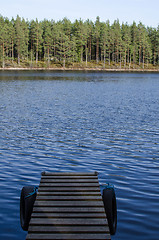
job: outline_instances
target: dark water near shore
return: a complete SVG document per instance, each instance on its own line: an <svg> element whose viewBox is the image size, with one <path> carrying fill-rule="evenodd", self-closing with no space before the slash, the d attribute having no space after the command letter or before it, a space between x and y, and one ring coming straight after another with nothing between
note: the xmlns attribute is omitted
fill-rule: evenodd
<svg viewBox="0 0 159 240"><path fill-rule="evenodd" d="M129 73L79 72L15 71L0 71L0 78L0 239L11 240L24 240L27 233L22 231L19 220L19 204L21 188L25 185L39 185L41 171L98 171L100 184L103 189L105 182L111 182L115 187L117 197L118 213L118 226L116 235L111 239L126 240L159 240L159 234L159 74Z"/></svg>

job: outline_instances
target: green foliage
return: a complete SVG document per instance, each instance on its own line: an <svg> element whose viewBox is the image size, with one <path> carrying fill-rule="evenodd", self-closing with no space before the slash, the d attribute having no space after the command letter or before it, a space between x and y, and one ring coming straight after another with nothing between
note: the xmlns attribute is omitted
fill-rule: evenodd
<svg viewBox="0 0 159 240"><path fill-rule="evenodd" d="M34 20L28 21L22 19L18 16L14 19L9 20L0 15L0 64L2 68L9 66L9 65L16 66L16 61L19 66L41 67L60 66L77 66L87 67L96 66L104 68L106 67L115 68L134 68L138 67L143 68L154 65L155 66L159 64L159 28L146 27L140 22L137 26L135 22L131 25L124 23L120 24L118 19L111 25L109 21L101 22L99 16L94 23L88 19L89 20L84 21L80 19L72 23L69 19L65 18L61 21L57 21L44 19L43 21Z"/></svg>

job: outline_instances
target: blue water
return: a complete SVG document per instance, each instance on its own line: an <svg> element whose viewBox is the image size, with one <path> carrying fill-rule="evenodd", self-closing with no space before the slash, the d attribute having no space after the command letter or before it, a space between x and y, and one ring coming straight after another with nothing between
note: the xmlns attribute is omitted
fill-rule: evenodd
<svg viewBox="0 0 159 240"><path fill-rule="evenodd" d="M159 240L159 234L159 73L117 73L95 72L62 72L40 71L0 71L0 78L0 239L11 240L25 240L26 233L20 228L19 213L20 192L24 185L39 185L41 171L98 171L101 190L106 182L114 184L117 198L118 212L118 225L116 235L111 238L115 240Z"/></svg>

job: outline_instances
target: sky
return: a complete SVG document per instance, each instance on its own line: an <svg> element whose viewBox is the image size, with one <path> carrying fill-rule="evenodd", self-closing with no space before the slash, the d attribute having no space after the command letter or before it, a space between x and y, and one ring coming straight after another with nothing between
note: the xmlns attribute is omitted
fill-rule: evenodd
<svg viewBox="0 0 159 240"><path fill-rule="evenodd" d="M79 20L80 18L84 21L89 19L95 22L97 16L99 16L101 21L105 21L110 20L111 25L115 20L119 19L120 24L125 23L132 24L134 20L137 24L141 21L145 26L157 27L159 24L159 0L96 0L35 0L0 0L0 14L4 17L11 19L12 17L16 18L17 15L26 19L31 20L36 18L40 21L44 19L44 18L50 20L52 19L56 21L61 20L65 17L69 19L73 22L77 19Z"/></svg>

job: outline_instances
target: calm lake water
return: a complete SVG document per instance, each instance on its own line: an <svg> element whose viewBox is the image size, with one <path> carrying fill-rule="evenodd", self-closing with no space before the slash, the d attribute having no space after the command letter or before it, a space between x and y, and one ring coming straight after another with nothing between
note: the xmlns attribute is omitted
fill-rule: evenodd
<svg viewBox="0 0 159 240"><path fill-rule="evenodd" d="M25 240L26 233L20 227L19 213L20 193L23 186L28 185L38 186L42 171L98 171L101 190L107 182L114 184L117 198L118 214L118 225L116 235L111 238L115 240L159 240L159 234L159 73L122 73L88 72L16 71L0 71L0 239L11 240Z"/></svg>

